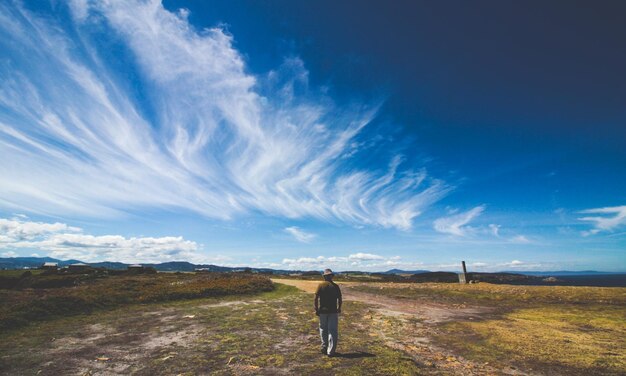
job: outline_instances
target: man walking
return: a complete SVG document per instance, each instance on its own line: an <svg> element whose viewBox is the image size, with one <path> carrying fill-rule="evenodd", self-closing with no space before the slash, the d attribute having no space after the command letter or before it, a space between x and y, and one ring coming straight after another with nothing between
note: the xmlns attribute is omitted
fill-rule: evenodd
<svg viewBox="0 0 626 376"><path fill-rule="evenodd" d="M316 313L319 317L319 326L322 345L321 352L329 356L335 356L338 339L338 315L341 311L342 301L342 296L339 286L332 281L334 275L331 269L325 269L323 274L324 282L320 283L315 294L314 304Z"/></svg>

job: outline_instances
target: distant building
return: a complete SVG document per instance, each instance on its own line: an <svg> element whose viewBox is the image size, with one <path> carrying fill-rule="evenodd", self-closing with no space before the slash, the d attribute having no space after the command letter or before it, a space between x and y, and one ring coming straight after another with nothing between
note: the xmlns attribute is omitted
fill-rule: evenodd
<svg viewBox="0 0 626 376"><path fill-rule="evenodd" d="M70 264L68 267L69 271L74 272L75 272L83 271L88 270L92 268L88 265L83 263L76 263L74 264Z"/></svg>
<svg viewBox="0 0 626 376"><path fill-rule="evenodd" d="M137 264L131 264L133 265L128 265L127 269L130 270L140 270L144 268L143 265Z"/></svg>
<svg viewBox="0 0 626 376"><path fill-rule="evenodd" d="M55 272L58 268L58 263L54 262L46 262L42 265L41 269L46 270L55 270Z"/></svg>

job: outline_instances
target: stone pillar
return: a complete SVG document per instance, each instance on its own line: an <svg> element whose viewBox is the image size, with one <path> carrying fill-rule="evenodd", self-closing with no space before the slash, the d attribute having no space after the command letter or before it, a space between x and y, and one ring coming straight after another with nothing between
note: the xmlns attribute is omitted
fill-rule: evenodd
<svg viewBox="0 0 626 376"><path fill-rule="evenodd" d="M468 283L467 277L467 273L465 261L462 261L462 266L463 272L461 273L459 273L459 283L464 284Z"/></svg>

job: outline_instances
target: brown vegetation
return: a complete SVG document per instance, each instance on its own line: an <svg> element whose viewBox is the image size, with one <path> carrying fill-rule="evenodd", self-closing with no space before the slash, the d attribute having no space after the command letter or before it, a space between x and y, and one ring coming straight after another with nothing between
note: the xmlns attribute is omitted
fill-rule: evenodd
<svg viewBox="0 0 626 376"><path fill-rule="evenodd" d="M272 282L267 277L243 273L160 273L152 275L139 275L125 274L112 276L91 274L47 275L26 275L11 289L0 289L0 299L3 303L0 307L0 329L4 330L16 328L34 321L44 320L54 317L87 313L97 309L110 308L126 304L155 302L204 297L254 293L273 290Z"/></svg>

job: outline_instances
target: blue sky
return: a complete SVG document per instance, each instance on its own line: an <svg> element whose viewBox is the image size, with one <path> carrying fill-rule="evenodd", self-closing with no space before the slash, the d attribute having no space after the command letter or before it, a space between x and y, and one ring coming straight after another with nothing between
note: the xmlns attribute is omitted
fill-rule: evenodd
<svg viewBox="0 0 626 376"><path fill-rule="evenodd" d="M38 255L96 261L156 262L173 260L292 269L386 270L391 268L453 270L465 259L472 270L587 270L626 271L626 75L625 25L618 16L626 10L620 1L585 6L578 2L480 3L385 2L202 1L71 1L6 2L0 5L0 253L4 257Z"/></svg>

